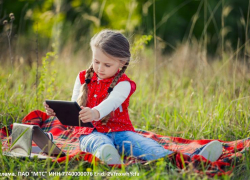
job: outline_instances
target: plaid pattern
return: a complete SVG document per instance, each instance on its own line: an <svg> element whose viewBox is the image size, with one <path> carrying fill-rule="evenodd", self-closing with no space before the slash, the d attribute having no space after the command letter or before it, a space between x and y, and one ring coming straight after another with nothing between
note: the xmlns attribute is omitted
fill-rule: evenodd
<svg viewBox="0 0 250 180"><path fill-rule="evenodd" d="M169 158L171 162L181 169L188 167L192 167L193 170L198 173L205 174L212 177L215 175L222 176L220 175L230 174L233 170L234 166L239 162L242 156L248 149L250 145L250 138L240 140L227 142L219 140L223 146L223 153L219 159L215 162L207 162L207 160L201 156L195 155L190 158L187 154L191 154L198 150L202 146L212 141L204 139L202 140L190 140L177 137L164 136L160 135L147 131L136 129L136 132L146 137L154 140L161 144L164 148L176 152L176 153ZM72 129L67 129L67 126L62 125L56 117L51 117L42 111L36 110L28 114L21 122L25 124L39 125L43 131L52 133L54 137L54 141L56 145L60 148L67 154L67 157L62 157L58 158L54 157L53 160L56 161L61 162L65 161L68 156L69 159L84 160L90 162L100 162L99 158L95 158L92 154L81 151L79 147L79 141L78 139L80 135ZM10 145L10 136L12 128L12 124L11 126L3 127L0 131L3 152L7 150ZM127 158L125 166L136 162L142 163L146 162L136 158Z"/></svg>

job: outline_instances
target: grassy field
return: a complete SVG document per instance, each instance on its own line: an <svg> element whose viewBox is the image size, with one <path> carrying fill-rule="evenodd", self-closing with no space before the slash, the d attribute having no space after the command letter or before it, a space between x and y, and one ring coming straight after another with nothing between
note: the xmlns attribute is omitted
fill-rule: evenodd
<svg viewBox="0 0 250 180"><path fill-rule="evenodd" d="M145 49L143 55L138 58L137 61L131 64L126 73L137 83L137 90L131 98L130 105L130 115L133 125L137 128L148 130L164 135L175 136L190 139L220 139L226 141L230 141L245 138L250 136L250 126L249 122L250 118L250 96L249 92L250 86L250 73L236 53L228 53L221 57L205 58L203 54L194 47L183 44L178 47L174 54L166 56L161 55L157 55L155 60L152 49ZM14 122L21 122L22 118L29 112L36 109L44 110L42 103L45 99L55 99L70 100L75 79L79 71L85 69L90 63L89 59L82 59L82 55L67 58L60 57L54 61L49 58L43 60L44 64L39 67L38 85L36 86L37 69L35 63L30 66L18 62L12 70L10 65L1 65L0 70L0 117L1 127ZM208 179L208 177L199 175L189 170L179 170L175 166L162 161L154 162L144 165L137 164L121 169L113 169L104 165L100 165L96 166L83 161L80 162L72 161L60 164L55 164L49 161L27 160L20 160L8 158L0 155L1 172L7 172L50 171L53 169L59 172L69 171L118 172L137 172L140 176L130 177L125 177L119 176L120 179ZM247 154L236 167L232 175L223 177L220 179L248 179L250 172L249 154ZM82 177L79 179L94 179L91 177ZM59 177L63 179L75 178L73 177ZM95 179L102 179L102 176L96 176ZM152 67L156 61L156 68ZM110 179L118 179L115 176ZM29 176L28 179L36 177Z"/></svg>

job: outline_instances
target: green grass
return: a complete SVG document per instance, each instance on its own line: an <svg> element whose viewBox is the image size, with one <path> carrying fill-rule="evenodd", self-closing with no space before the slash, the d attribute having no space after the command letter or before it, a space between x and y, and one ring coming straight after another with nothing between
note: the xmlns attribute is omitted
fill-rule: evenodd
<svg viewBox="0 0 250 180"><path fill-rule="evenodd" d="M250 103L249 88L250 90L250 74L244 71L243 66L233 58L214 60L208 63L200 60L194 49L189 49L187 55L183 57L183 49L180 47L171 57L163 56L157 59L156 73L153 68L154 60L151 50L146 49L140 61L133 64L128 69L127 73L137 84L137 90L131 98L129 110L133 125L137 128L153 131L159 134L186 138L191 139L218 139L229 141L249 137ZM89 61L76 59L68 62L62 59L46 65L46 74L40 80L44 86L44 90L40 87L36 90L36 64L31 68L23 64L15 66L13 73L7 65L0 67L0 121L2 126L11 124L14 122L21 122L22 118L29 112L36 109L44 110L42 103L45 99L55 99L70 100L75 79L78 72L88 67ZM180 170L170 163L161 160L149 163L145 165L137 164L121 169L117 169L111 168L105 165L95 165L82 161L71 161L59 164L55 164L50 161L28 160L22 160L10 158L0 155L1 172L42 172L40 171L48 172L52 171L61 172L84 172L88 171L93 173L112 172L122 173L127 172L135 172L140 173L138 177L119 176L120 179L208 179L208 177L199 175L189 170ZM247 152L240 164L236 166L232 175L223 177L220 179L243 179L249 177L250 173L249 152ZM80 177L80 179L102 179L101 175L92 177ZM75 177L62 177L61 175L60 179L75 179ZM49 177L47 173L45 178L59 179L59 177ZM51 76L56 80L51 83ZM39 75L44 68L40 67ZM28 178L35 179L31 174ZM156 75L156 82L154 82L154 75ZM153 83L156 85L154 93ZM109 179L118 179L114 176Z"/></svg>

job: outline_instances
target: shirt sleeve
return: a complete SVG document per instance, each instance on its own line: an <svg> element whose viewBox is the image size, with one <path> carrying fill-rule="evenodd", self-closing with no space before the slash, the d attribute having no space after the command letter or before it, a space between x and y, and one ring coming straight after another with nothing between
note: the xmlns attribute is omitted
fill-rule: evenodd
<svg viewBox="0 0 250 180"><path fill-rule="evenodd" d="M115 86L113 90L110 94L108 98L103 101L97 106L93 107L95 109L99 111L100 115L100 119L96 119L94 120L99 120L106 116L107 115L112 111L116 110L127 98L129 95L131 90L131 86L129 81L123 81L121 82L120 82Z"/></svg>
<svg viewBox="0 0 250 180"><path fill-rule="evenodd" d="M78 76L76 78L75 82L72 96L71 101L77 101L78 96L79 96L81 85L80 79L78 74Z"/></svg>

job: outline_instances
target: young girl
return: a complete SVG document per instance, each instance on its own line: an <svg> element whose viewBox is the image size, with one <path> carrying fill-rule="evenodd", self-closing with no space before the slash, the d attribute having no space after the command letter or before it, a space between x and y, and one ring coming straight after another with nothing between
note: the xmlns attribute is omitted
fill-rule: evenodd
<svg viewBox="0 0 250 180"><path fill-rule="evenodd" d="M133 155L144 160L154 160L166 156L171 155L173 152L164 148L154 140L142 136L136 133L129 117L128 110L129 102L131 95L136 91L136 85L125 73L130 61L130 46L128 40L119 32L111 30L104 30L92 37L90 44L92 50L93 56L91 64L89 68L79 73L76 79L72 97L72 101L77 101L82 110L79 113L79 117L82 122L92 122L95 128L83 127L75 127L75 131L81 134L80 139L80 147L82 151L89 152L109 164L122 164L120 155L124 153L125 156ZM222 152L222 147L219 141L213 141L197 150L195 154L199 154L212 161L217 160ZM52 109L44 102L45 109L48 115L56 115Z"/></svg>

